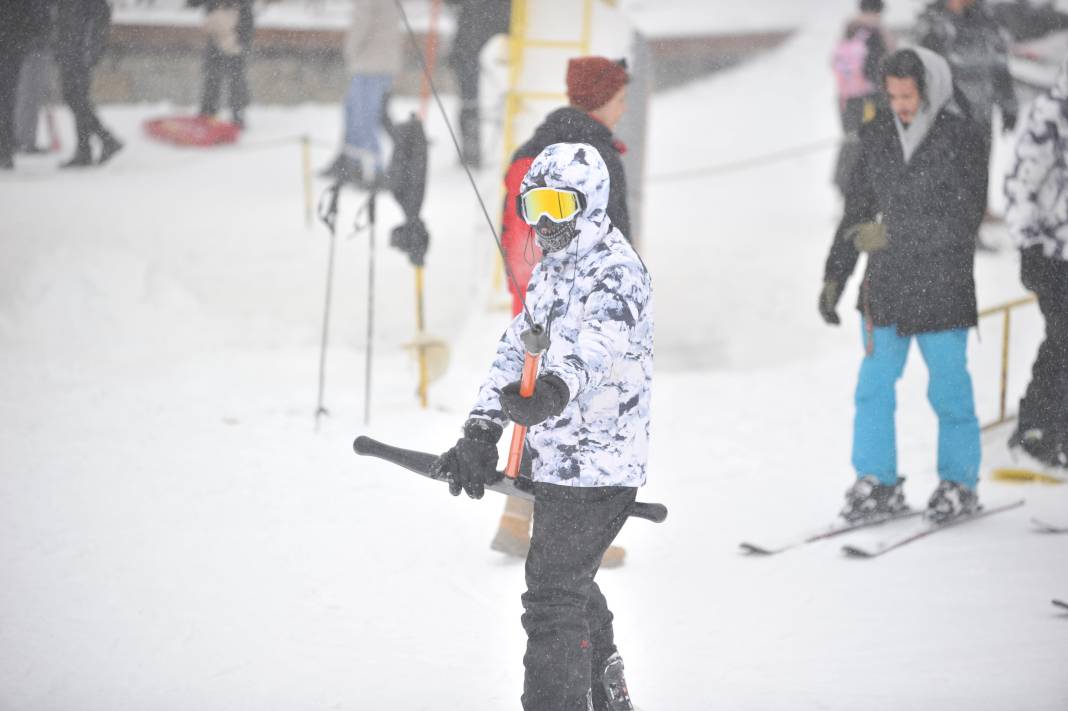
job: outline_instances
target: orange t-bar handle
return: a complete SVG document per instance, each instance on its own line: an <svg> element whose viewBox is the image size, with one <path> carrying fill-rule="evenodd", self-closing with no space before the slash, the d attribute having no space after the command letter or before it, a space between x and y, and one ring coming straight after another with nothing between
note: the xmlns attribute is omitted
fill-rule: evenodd
<svg viewBox="0 0 1068 711"><path fill-rule="evenodd" d="M548 347L547 335L541 327L536 326L522 334L521 339L526 350L520 383L519 394L523 397L531 397L534 393L540 362L541 355ZM518 477L524 446L527 427L519 424L514 424L509 452L504 474L508 477L514 479Z"/></svg>

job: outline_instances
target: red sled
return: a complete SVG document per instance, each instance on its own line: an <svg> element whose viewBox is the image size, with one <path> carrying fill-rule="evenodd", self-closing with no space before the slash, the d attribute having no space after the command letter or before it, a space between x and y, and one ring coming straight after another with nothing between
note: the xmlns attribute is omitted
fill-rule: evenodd
<svg viewBox="0 0 1068 711"><path fill-rule="evenodd" d="M237 124L209 117L195 116L173 116L147 120L143 125L145 132L152 138L177 145L186 146L205 147L235 143L240 135L241 129Z"/></svg>

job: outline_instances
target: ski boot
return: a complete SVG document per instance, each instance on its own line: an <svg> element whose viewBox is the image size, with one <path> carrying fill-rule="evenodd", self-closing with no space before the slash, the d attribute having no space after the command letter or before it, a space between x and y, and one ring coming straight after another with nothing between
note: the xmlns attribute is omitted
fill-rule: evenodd
<svg viewBox="0 0 1068 711"><path fill-rule="evenodd" d="M860 522L866 519L892 515L903 512L907 509L902 489L905 478L900 476L894 485L881 484L874 475L865 475L857 480L846 493L846 503L839 515L848 522Z"/></svg>
<svg viewBox="0 0 1068 711"><path fill-rule="evenodd" d="M592 711L636 711L631 701L624 676L624 667L622 657L616 651L605 662L604 669L600 676L601 685L597 685L595 677L593 688L590 695Z"/></svg>
<svg viewBox="0 0 1068 711"><path fill-rule="evenodd" d="M86 167L93 165L93 159L90 145L86 144L78 146L74 155L68 161L61 163L59 167L63 169Z"/></svg>
<svg viewBox="0 0 1068 711"><path fill-rule="evenodd" d="M105 163L109 160L125 146L110 133L104 132L101 136L102 146L102 150L97 162L101 164Z"/></svg>
<svg viewBox="0 0 1068 711"><path fill-rule="evenodd" d="M1010 438L1008 444L1013 460L1025 468L1033 470L1038 473L1062 480L1068 479L1068 443L1054 436L1047 436L1044 430L1037 428L1031 428L1026 430L1017 429Z"/></svg>
<svg viewBox="0 0 1068 711"><path fill-rule="evenodd" d="M942 480L929 500L925 516L932 523L943 524L961 516L970 515L980 510L977 494L973 490L957 482Z"/></svg>

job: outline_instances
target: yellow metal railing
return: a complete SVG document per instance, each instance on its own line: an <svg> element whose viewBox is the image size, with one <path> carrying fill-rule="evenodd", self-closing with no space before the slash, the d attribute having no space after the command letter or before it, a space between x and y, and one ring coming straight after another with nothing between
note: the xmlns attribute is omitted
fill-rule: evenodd
<svg viewBox="0 0 1068 711"><path fill-rule="evenodd" d="M516 128L517 118L524 108L525 102L542 101L557 101L563 104L567 102L567 95L561 92L525 91L519 89L520 79L522 75L526 49L549 49L572 50L578 57L590 54L594 0L583 0L581 33L579 39L575 41L528 37L529 11L534 0L513 0L508 42L509 76L503 121L502 141L503 145L500 174L504 176L517 145ZM495 291L500 290L504 282L504 267L498 257L494 270L493 283ZM615 6L615 0L599 0L610 6ZM504 196L501 183L499 204Z"/></svg>
<svg viewBox="0 0 1068 711"><path fill-rule="evenodd" d="M999 404L999 415L997 420L983 425L981 429L985 431L1014 419L1016 415L1007 415L1007 387L1009 360L1009 349L1011 329L1011 313L1013 309L1037 302L1034 294L1024 297L982 310L977 315L981 318L1002 314L1003 324L1000 375Z"/></svg>

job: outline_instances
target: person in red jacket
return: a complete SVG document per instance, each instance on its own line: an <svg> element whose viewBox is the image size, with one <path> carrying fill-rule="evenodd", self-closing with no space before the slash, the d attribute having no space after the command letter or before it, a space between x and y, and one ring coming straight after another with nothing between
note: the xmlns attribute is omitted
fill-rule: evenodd
<svg viewBox="0 0 1068 711"><path fill-rule="evenodd" d="M514 210L522 181L534 159L547 146L557 143L585 143L594 146L605 161L609 173L610 191L606 212L611 223L630 241L631 233L627 202L627 189L622 157L627 147L613 135L613 130L626 110L626 91L629 78L625 61L592 56L571 59L568 64L566 82L569 105L555 110L549 114L530 139L514 153L504 179L506 190L502 216L501 239L509 271L516 283L508 279L508 286L513 298L513 316L521 311L521 294L525 292L533 268L541 259L541 252L535 241L531 228ZM507 554L525 558L529 545L533 508L529 502L509 497L491 548ZM605 554L601 567L615 567L622 564L625 553L621 547L611 546Z"/></svg>

